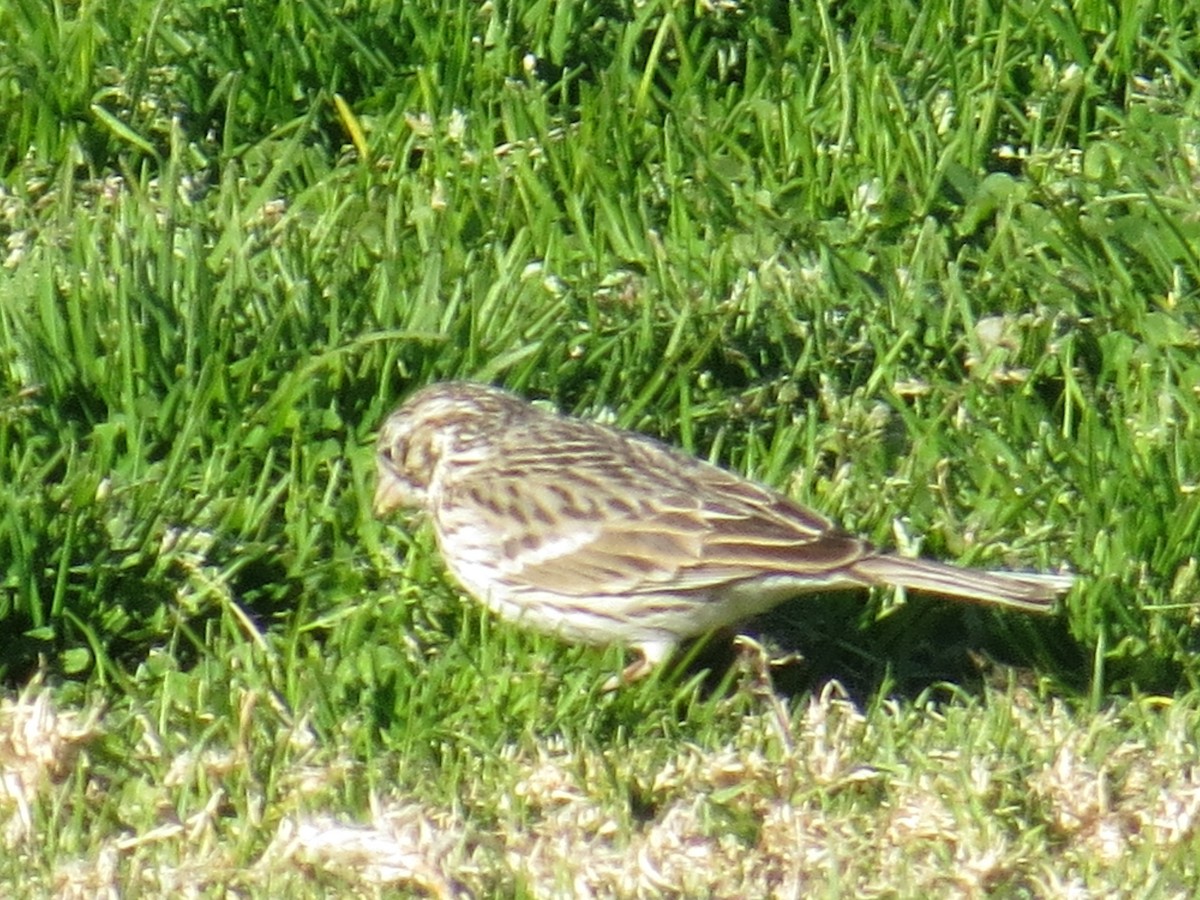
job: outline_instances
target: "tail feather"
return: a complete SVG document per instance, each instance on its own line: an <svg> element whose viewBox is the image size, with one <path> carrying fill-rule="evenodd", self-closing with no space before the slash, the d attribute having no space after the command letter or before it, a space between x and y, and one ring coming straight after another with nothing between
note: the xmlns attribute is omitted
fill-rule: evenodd
<svg viewBox="0 0 1200 900"><path fill-rule="evenodd" d="M967 569L922 559L912 559L889 554L881 554L860 559L851 566L853 572L873 584L899 586L913 590L934 593L957 599L1014 608L1032 612L1050 612L1058 598L1070 589L1074 581L1073 576L1048 574Z"/></svg>

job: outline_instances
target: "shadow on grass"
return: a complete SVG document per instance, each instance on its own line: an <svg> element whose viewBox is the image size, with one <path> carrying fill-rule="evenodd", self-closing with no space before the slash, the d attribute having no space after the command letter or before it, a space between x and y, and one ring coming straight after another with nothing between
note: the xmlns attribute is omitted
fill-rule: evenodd
<svg viewBox="0 0 1200 900"><path fill-rule="evenodd" d="M819 690L829 680L838 680L857 704L866 705L882 695L906 701L937 694L979 693L989 681L1004 681L1011 677L1033 684L1046 681L1066 694L1085 694L1091 667L1088 650L1073 639L1064 616L1041 617L986 609L917 596L882 617L870 618L861 596L848 593L800 598L748 623L741 631L763 643L777 662L770 667L775 690L786 698ZM729 636L722 635L689 655L688 671L708 670L710 688L720 684L740 652Z"/></svg>

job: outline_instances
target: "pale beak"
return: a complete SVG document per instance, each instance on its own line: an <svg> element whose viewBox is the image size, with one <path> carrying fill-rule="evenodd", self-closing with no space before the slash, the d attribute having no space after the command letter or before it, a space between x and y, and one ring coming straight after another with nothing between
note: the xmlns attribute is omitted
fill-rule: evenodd
<svg viewBox="0 0 1200 900"><path fill-rule="evenodd" d="M373 511L376 516L383 516L400 506L394 479L380 477L377 481L373 502Z"/></svg>
<svg viewBox="0 0 1200 900"><path fill-rule="evenodd" d="M401 508L412 508L420 505L421 499L411 487L406 485L400 480L385 472L380 472L377 479L373 502L373 511L376 516L382 516Z"/></svg>

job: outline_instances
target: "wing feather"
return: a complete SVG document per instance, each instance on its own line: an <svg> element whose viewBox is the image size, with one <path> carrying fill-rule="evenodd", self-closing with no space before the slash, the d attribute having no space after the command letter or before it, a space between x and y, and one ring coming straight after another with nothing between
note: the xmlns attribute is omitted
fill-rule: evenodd
<svg viewBox="0 0 1200 900"><path fill-rule="evenodd" d="M472 471L469 484L444 484L444 490L473 490L472 503L491 515L486 529L467 522L484 543L487 533L497 534L491 562L527 588L572 596L661 592L666 584L673 590L705 590L772 574L785 577L827 576L830 570L846 567L870 550L867 544L837 529L830 521L769 489L645 439L571 422L587 431L576 441L514 452ZM448 503L443 508L468 508L471 504ZM477 555L490 549L477 545Z"/></svg>

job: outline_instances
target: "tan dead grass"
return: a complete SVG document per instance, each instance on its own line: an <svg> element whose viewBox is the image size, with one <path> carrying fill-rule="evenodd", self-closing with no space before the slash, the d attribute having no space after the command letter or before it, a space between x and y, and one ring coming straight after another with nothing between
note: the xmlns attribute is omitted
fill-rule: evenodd
<svg viewBox="0 0 1200 900"><path fill-rule="evenodd" d="M197 782L181 769L201 766L212 793L192 815L144 830L95 836L88 857L56 864L46 893L64 898L121 896L134 884L140 896L181 896L234 885L242 896L280 891L373 896L386 889L446 899L520 892L537 897L761 896L980 897L1008 889L1046 897L1089 896L1099 882L1125 886L1178 858L1174 850L1195 838L1200 812L1200 763L1192 737L1198 709L1168 700L1149 712L1162 726L1152 734L1118 710L1088 718L1059 703L1013 702L1013 697L990 693L985 704L920 711L895 705L865 716L832 684L789 714L782 705L744 718L736 738L723 748L683 744L668 758L653 759L633 749L583 749L554 738L531 750L505 750L507 782L472 785L454 808L438 807L398 791L374 799L368 822L335 809L303 810L315 796L310 760L275 778L282 795L266 799L250 864L238 864L240 848L260 823L223 820L226 790L221 781L239 768L218 751L190 754L163 768L163 797ZM37 686L0 705L0 777L7 853L38 842L36 804L51 802L77 757L104 726L99 711L57 712L47 689ZM973 717L1009 728L1008 742L954 740L953 734ZM1163 896L1182 895L1184 882L1167 881ZM343 764L332 778L353 778L354 767Z"/></svg>
<svg viewBox="0 0 1200 900"><path fill-rule="evenodd" d="M100 710L94 708L86 713L62 712L53 707L50 692L36 679L18 697L0 699L0 816L3 823L3 847L16 847L32 837L34 825L31 807L43 793L70 771L76 758L88 741L97 734Z"/></svg>

